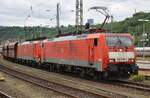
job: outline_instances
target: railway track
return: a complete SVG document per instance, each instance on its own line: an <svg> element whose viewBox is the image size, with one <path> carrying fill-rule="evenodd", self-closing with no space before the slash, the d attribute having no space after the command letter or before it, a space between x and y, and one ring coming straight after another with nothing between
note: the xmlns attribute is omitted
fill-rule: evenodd
<svg viewBox="0 0 150 98"><path fill-rule="evenodd" d="M150 85L146 85L146 84L134 82L123 80L118 80L114 81L114 84L117 85L129 88L131 88L144 91L149 92L150 92Z"/></svg>
<svg viewBox="0 0 150 98"><path fill-rule="evenodd" d="M123 96L108 94L109 93L104 94L103 92L103 94L94 92L90 92L90 88L89 90L83 90L71 87L65 85L52 82L42 79L38 77L32 76L28 74L14 70L10 68L6 67L2 65L0 65L0 71L4 72L5 73L15 77L31 83L38 85L44 88L49 89L62 94L69 97L74 98L114 98L114 96L120 96L116 98L125 98L126 96L123 97Z"/></svg>
<svg viewBox="0 0 150 98"><path fill-rule="evenodd" d="M10 96L5 93L1 91L0 92L0 98L12 98Z"/></svg>

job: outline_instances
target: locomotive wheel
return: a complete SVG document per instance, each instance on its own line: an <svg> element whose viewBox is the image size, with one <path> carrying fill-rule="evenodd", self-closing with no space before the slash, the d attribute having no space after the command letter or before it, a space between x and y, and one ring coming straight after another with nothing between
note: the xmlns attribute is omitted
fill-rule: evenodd
<svg viewBox="0 0 150 98"><path fill-rule="evenodd" d="M105 79L103 80L107 79L108 75L108 72L104 71L102 74L102 79Z"/></svg>
<svg viewBox="0 0 150 98"><path fill-rule="evenodd" d="M97 80L95 81L100 80L101 80L101 73L97 72L96 71L93 77L93 80Z"/></svg>
<svg viewBox="0 0 150 98"><path fill-rule="evenodd" d="M79 73L81 78L84 78L85 76L85 70L83 69L82 68L80 73Z"/></svg>

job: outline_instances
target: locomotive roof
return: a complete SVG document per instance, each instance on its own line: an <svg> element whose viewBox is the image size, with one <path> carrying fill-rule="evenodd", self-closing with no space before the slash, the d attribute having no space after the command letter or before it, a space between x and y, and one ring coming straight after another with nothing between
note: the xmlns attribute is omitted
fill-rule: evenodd
<svg viewBox="0 0 150 98"><path fill-rule="evenodd" d="M6 43L2 46L4 47L7 46L5 47L9 46L13 46L18 42L8 42L10 43Z"/></svg>
<svg viewBox="0 0 150 98"><path fill-rule="evenodd" d="M56 38L52 39L49 39L49 41L61 41L72 40L76 40L87 39L91 39L98 38L102 35L111 36L129 36L129 34L125 34L113 33L94 33L92 34L85 34L77 35L73 35L61 37Z"/></svg>
<svg viewBox="0 0 150 98"><path fill-rule="evenodd" d="M88 34L74 35L67 36L56 38L55 38L51 41L63 41L70 40L74 40L87 39L93 38L97 38L101 35L98 33L96 34Z"/></svg>
<svg viewBox="0 0 150 98"><path fill-rule="evenodd" d="M14 45L18 42L12 42L10 43L8 44L10 45Z"/></svg>
<svg viewBox="0 0 150 98"><path fill-rule="evenodd" d="M26 41L21 43L19 43L23 45L27 44L31 44L39 42L40 41Z"/></svg>

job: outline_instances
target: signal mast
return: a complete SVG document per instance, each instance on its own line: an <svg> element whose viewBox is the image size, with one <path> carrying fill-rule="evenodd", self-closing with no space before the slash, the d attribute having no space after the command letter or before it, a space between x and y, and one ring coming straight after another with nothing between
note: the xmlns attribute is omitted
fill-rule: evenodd
<svg viewBox="0 0 150 98"><path fill-rule="evenodd" d="M57 3L57 7L56 11L57 9L57 13L56 17L57 21L56 20L57 24L57 30L58 34L61 34L60 25L60 3Z"/></svg>
<svg viewBox="0 0 150 98"><path fill-rule="evenodd" d="M75 23L76 29L76 33L81 33L83 30L83 0L76 0L76 18Z"/></svg>

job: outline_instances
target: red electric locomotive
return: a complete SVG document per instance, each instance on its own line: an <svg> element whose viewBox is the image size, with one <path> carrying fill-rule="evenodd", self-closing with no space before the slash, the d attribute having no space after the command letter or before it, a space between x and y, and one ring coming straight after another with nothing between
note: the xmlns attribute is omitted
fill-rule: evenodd
<svg viewBox="0 0 150 98"><path fill-rule="evenodd" d="M27 62L32 62L30 63L36 62L40 62L41 54L40 41L27 41L29 42L19 43L17 48L17 52L16 55L17 53L17 58L21 60L25 60Z"/></svg>
<svg viewBox="0 0 150 98"><path fill-rule="evenodd" d="M56 38L55 39L44 42L43 43L43 62L45 63L49 63L49 65L53 66L52 64L56 64L55 67L59 70L69 70L75 72L79 74L85 73L88 74L93 75L93 76L102 74L103 77L112 77L112 75L116 77L119 75L120 76L127 76L131 74L137 74L138 72L138 67L136 66L135 59L134 45L132 44L132 40L130 35L128 34L107 34L98 33L94 34L85 34L73 36L69 36ZM59 64L61 65L57 65L57 64Z"/></svg>

